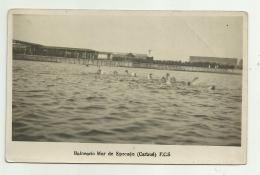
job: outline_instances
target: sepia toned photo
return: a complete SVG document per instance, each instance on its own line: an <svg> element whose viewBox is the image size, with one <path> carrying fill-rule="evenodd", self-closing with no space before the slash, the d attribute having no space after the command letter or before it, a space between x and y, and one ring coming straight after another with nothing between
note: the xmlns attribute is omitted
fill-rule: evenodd
<svg viewBox="0 0 260 175"><path fill-rule="evenodd" d="M60 145L64 143L69 144L96 145L115 145L116 149L133 145L150 148L163 148L165 153L153 151L141 151L147 156L174 158L172 150L175 146L202 147L209 148L214 147L240 150L239 155L245 156L247 81L246 64L247 60L246 39L246 21L244 12L182 12L160 11L91 11L49 10L14 10L9 17L9 79L11 87L9 99L10 108L7 123L7 137L8 143L21 144L45 144ZM138 152L129 153L129 149L118 156L130 156L143 155ZM88 153L74 148L74 156ZM170 160L161 161L165 164L174 163ZM242 158L236 162L245 162ZM146 160L142 163L154 163ZM134 159L129 163L135 163ZM116 163L125 163L120 161Z"/></svg>

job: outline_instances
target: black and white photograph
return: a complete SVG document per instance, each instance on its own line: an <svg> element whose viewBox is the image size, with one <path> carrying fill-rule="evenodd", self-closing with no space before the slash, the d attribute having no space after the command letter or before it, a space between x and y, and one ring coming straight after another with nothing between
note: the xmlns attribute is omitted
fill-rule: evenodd
<svg viewBox="0 0 260 175"><path fill-rule="evenodd" d="M242 143L243 119L243 102L247 96L243 95L244 87L244 64L247 60L245 48L245 17L242 12L235 15L221 15L221 13L182 13L167 11L86 11L78 14L62 13L38 14L28 13L12 14L11 52L12 86L11 139L15 142L50 142L114 144L161 145L241 147Z"/></svg>

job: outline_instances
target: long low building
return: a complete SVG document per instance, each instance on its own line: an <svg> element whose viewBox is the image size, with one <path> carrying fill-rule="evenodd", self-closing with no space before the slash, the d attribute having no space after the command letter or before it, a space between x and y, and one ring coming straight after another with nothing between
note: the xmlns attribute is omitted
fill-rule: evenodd
<svg viewBox="0 0 260 175"><path fill-rule="evenodd" d="M83 58L94 59L98 57L98 52L94 50L89 49L77 48L60 47L52 46L47 46L34 43L17 40L13 40L13 54L21 54L32 55L51 56L61 57L78 58Z"/></svg>
<svg viewBox="0 0 260 175"><path fill-rule="evenodd" d="M223 65L236 66L239 64L237 58L229 58L215 57L211 57L195 56L190 56L190 62L193 63L212 63L219 64Z"/></svg>
<svg viewBox="0 0 260 175"><path fill-rule="evenodd" d="M77 48L62 47L52 46L48 46L34 43L17 40L13 40L13 54L36 55L47 56L62 57L71 58L92 59L101 60L132 61L152 61L154 57L150 57L146 54L126 53L121 53L107 52L92 50L93 49Z"/></svg>
<svg viewBox="0 0 260 175"><path fill-rule="evenodd" d="M117 61L131 61L136 62L140 61L142 62L153 61L153 57L150 57L146 54L130 53L113 53L112 56L112 60Z"/></svg>

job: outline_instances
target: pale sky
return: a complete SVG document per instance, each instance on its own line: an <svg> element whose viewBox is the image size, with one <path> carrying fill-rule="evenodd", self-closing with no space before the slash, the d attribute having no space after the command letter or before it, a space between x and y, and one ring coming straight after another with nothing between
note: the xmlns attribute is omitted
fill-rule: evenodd
<svg viewBox="0 0 260 175"><path fill-rule="evenodd" d="M201 56L228 57L242 59L243 33L242 24L243 26L243 17L213 16L183 16L170 14L166 15L146 14L142 13L136 14L129 12L122 15L115 13L98 13L75 15L70 14L66 15L14 15L13 22L13 38L15 39L27 41L46 45L94 49L100 51L122 52L143 53L147 53L150 48L152 51L152 55L155 59L180 60L184 61L188 60L189 56Z"/></svg>

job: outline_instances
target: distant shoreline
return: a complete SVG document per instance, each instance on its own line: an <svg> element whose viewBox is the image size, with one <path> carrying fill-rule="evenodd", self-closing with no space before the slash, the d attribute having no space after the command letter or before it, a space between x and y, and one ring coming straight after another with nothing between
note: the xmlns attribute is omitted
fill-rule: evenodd
<svg viewBox="0 0 260 175"><path fill-rule="evenodd" d="M97 59L94 60L92 59L72 58L65 57L45 56L36 55L18 54L14 54L13 57L14 60L36 61L44 62L65 63L75 64L90 65L98 66L119 67L139 68L148 69L164 70L175 71L197 72L213 73L222 74L242 75L242 70L240 69L222 69L208 68L202 67L186 66L172 65L168 65L152 63L138 63L130 61L117 61Z"/></svg>

